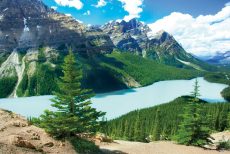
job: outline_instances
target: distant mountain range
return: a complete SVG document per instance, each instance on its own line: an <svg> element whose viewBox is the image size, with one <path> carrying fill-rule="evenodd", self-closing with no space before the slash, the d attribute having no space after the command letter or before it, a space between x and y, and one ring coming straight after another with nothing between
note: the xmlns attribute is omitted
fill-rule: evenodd
<svg viewBox="0 0 230 154"><path fill-rule="evenodd" d="M210 57L206 60L209 64L210 63L215 64L228 65L230 64L230 51L226 51L228 52L220 53L220 52L215 55L216 56Z"/></svg>
<svg viewBox="0 0 230 154"><path fill-rule="evenodd" d="M93 26L89 27L80 23L73 18L57 12L43 4L41 0L2 0L0 4L0 84L12 83L9 92L12 97L17 95L20 96L46 94L50 94L54 87L43 89L39 92L39 85L44 84L43 80L50 80L48 85L55 81L57 77L61 75L60 65L70 46L76 52L80 55L80 60L84 67L84 80L87 85L86 87L97 89L99 87L106 91L102 85L110 85L112 90L128 87L132 87L132 85L141 85L135 81L137 79L128 72L122 72L126 69L120 67L124 65L117 62L116 56L112 58L108 55L115 51L123 53L128 53L142 57L141 60L147 64L146 59L154 60L154 66L158 67L162 67L172 70L177 67L190 70L201 71L210 69L209 65L186 52L183 48L174 38L174 37L163 30L153 35L149 35L151 30L147 25L134 18L128 22L124 21L112 21L102 26ZM125 55L130 61L137 58ZM139 62L134 62L133 65L140 65ZM101 61L106 59L102 56L107 57L106 61ZM170 65L170 69L166 65Z"/></svg>

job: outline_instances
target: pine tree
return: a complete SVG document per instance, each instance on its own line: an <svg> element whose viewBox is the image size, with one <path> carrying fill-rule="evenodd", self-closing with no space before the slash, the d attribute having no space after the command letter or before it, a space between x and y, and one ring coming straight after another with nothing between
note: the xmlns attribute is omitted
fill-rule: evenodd
<svg viewBox="0 0 230 154"><path fill-rule="evenodd" d="M142 141L141 134L142 133L141 130L141 124L139 110L137 112L137 116L134 126L134 133L133 140L138 141Z"/></svg>
<svg viewBox="0 0 230 154"><path fill-rule="evenodd" d="M54 112L47 110L41 117L41 121L40 126L44 128L49 133L55 136L60 138L69 137L77 133L88 132L95 132L100 125L98 118L103 116L106 113L98 112L97 113L96 109L92 108L90 99L93 95L91 91L89 90L82 89L81 84L82 77L82 73L81 69L77 65L74 54L70 48L69 54L65 57L63 66L62 67L64 76L60 80L58 83L59 92L54 92L56 98L52 99L53 103L52 106L58 110Z"/></svg>
<svg viewBox="0 0 230 154"><path fill-rule="evenodd" d="M227 121L227 127L229 131L230 129L230 112L229 110Z"/></svg>
<svg viewBox="0 0 230 154"><path fill-rule="evenodd" d="M179 130L177 135L177 139L180 144L193 145L197 146L201 146L212 143L213 142L209 139L211 138L209 133L210 131L207 125L204 121L205 121L202 116L202 108L203 104L199 103L198 95L199 96L200 96L199 91L199 87L197 79L195 82L194 89L194 90L191 95L192 96L191 101L186 104L184 108L184 113L182 116L183 120L179 126Z"/></svg>
<svg viewBox="0 0 230 154"><path fill-rule="evenodd" d="M156 141L160 140L161 131L160 127L161 129L160 124L160 111L158 108L157 111L155 118L155 123L153 131L153 136L152 136L154 141Z"/></svg>

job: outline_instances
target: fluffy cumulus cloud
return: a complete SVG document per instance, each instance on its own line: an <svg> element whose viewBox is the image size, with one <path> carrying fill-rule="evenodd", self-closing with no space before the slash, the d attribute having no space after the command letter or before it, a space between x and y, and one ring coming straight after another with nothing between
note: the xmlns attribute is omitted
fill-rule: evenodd
<svg viewBox="0 0 230 154"><path fill-rule="evenodd" d="M98 5L94 5L95 7L100 8L101 7L106 6L107 2L104 0L99 0L97 4Z"/></svg>
<svg viewBox="0 0 230 154"><path fill-rule="evenodd" d="M129 14L126 16L124 18L125 21L129 21L129 20L134 18L138 18L140 17L140 13L144 10L142 8L143 0L118 0L122 3L124 10L128 12Z"/></svg>
<svg viewBox="0 0 230 154"><path fill-rule="evenodd" d="M73 7L79 10L80 9L83 7L83 3L79 0L55 0L55 2L59 5L64 6Z"/></svg>
<svg viewBox="0 0 230 154"><path fill-rule="evenodd" d="M223 9L214 15L201 15L195 18L189 14L185 14L177 12L171 13L170 15L163 18L149 25L152 31L148 36L153 36L157 31L164 30L172 34L178 42L180 42L185 49L189 52L199 56L204 56L213 55L217 52L224 52L230 50L230 3L227 3Z"/></svg>

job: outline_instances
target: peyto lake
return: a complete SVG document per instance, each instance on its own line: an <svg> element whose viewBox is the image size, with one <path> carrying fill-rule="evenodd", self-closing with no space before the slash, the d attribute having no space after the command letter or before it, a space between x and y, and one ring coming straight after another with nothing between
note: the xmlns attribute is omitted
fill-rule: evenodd
<svg viewBox="0 0 230 154"><path fill-rule="evenodd" d="M193 89L195 79L191 80L177 80L163 81L152 84L152 85L140 88L123 90L103 94L99 94L92 98L92 106L96 108L101 111L107 112L106 118L111 119L115 118L122 115L134 110L153 106L169 102L180 96L189 95ZM54 96L37 96L33 97L21 98L16 98L0 99L0 108L6 109L22 115L28 117L38 117L46 109L54 110L52 109L50 99ZM225 102L220 93L228 85L207 82L202 78L198 78L199 83L200 87L201 99L205 100L211 103L220 102Z"/></svg>

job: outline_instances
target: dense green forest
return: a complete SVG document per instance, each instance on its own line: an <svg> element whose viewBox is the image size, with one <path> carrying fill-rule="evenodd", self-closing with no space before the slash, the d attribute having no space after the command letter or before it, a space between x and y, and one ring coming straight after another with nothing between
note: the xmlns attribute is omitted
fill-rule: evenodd
<svg viewBox="0 0 230 154"><path fill-rule="evenodd" d="M0 55L0 67L1 65L4 61L6 61L6 60L10 54L10 53L1 52Z"/></svg>
<svg viewBox="0 0 230 154"><path fill-rule="evenodd" d="M174 139L174 136L178 133L179 125L181 121L181 116L183 112L184 105L189 101L190 97L180 97L169 103L160 105L153 107L134 111L127 114L116 119L109 121L106 125L102 130L103 132L116 139L121 139L135 141L139 141L146 142L149 136L153 135L154 131L159 131L161 139ZM230 111L230 103L217 103L213 104L204 102L205 101L199 100L204 103L204 110L201 116L208 121L208 126L213 132L217 131L221 131L225 130L230 127L227 118Z"/></svg>
<svg viewBox="0 0 230 154"><path fill-rule="evenodd" d="M221 72L217 73L209 73L205 75L205 79L210 82L219 83L225 84L229 85L229 87L225 88L221 93L222 96L228 101L230 101L230 76L230 72Z"/></svg>
<svg viewBox="0 0 230 154"><path fill-rule="evenodd" d="M28 64L26 63L25 71L24 72L22 81L21 81L17 90L17 95L20 96L26 96L43 95L47 95L52 94L53 90L57 90L57 81L58 77L62 74L61 71L60 65L53 67L52 64L49 62L54 59L49 59L49 60L45 57L44 50L44 48L39 48L38 59L36 63L36 72L33 74L28 74ZM54 61L57 62L57 61L58 60Z"/></svg>
<svg viewBox="0 0 230 154"><path fill-rule="evenodd" d="M100 93L128 88L125 83L124 78L128 80L131 78L137 81L140 85L145 86L151 84L155 82L164 80L183 79L190 79L198 76L202 74L201 72L195 70L189 69L182 69L158 63L158 62L135 55L129 53L113 52L112 54L104 55L96 55L92 57L85 57L79 55L79 60L78 65L81 65L84 73L83 72L82 87L87 88L93 89L95 93ZM57 80L62 74L60 65L63 61L66 52L57 52L58 57L47 57L45 54L45 48L41 47L39 50L38 59L36 62L36 72L33 74L29 74L29 63L26 62L26 66L23 78L17 90L17 95L20 96L45 95L53 94L51 92L57 90Z"/></svg>
<svg viewBox="0 0 230 154"><path fill-rule="evenodd" d="M100 62L102 66L104 66L110 68L110 69L120 73L124 76L130 76L132 77L143 86L145 86L153 83L159 81L165 80L182 79L190 79L203 74L199 71L186 69L178 68L161 64L156 61L139 56L131 54L131 53L114 52L111 54L106 55L106 57L100 57L101 62Z"/></svg>
<svg viewBox="0 0 230 154"><path fill-rule="evenodd" d="M4 98L9 96L13 91L15 86L16 86L17 81L17 77L2 77L4 78L0 78L0 98Z"/></svg>

